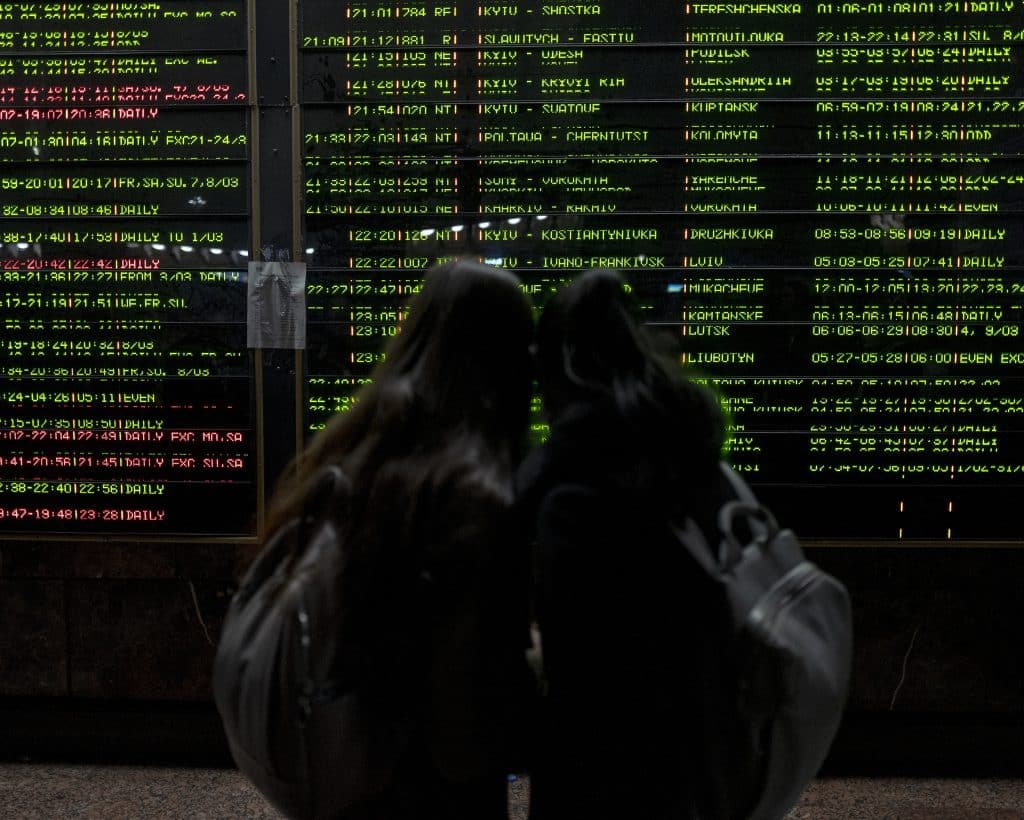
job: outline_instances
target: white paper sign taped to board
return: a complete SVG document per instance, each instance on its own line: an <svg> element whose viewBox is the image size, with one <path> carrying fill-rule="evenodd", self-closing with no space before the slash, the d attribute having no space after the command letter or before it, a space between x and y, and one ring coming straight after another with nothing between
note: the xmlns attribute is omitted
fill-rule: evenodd
<svg viewBox="0 0 1024 820"><path fill-rule="evenodd" d="M254 348L304 349L306 345L306 311L305 298L306 266L304 262L266 261L248 263L247 319L247 347Z"/></svg>

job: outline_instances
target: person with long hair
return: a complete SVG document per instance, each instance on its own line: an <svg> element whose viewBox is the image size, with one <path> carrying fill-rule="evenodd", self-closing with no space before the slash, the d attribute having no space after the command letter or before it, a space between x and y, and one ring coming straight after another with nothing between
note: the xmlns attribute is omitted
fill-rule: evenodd
<svg viewBox="0 0 1024 820"><path fill-rule="evenodd" d="M528 594L529 554L513 512L513 475L525 447L532 387L533 312L516 276L508 272L462 259L431 268L397 333L351 410L337 415L309 443L272 501L269 532L299 513L323 465L338 465L351 482L350 521L344 522L349 562L341 580L341 602L352 615L344 653L357 658L370 721L397 727L407 740L387 789L340 816L345 820L503 820L507 817L506 780L534 683L523 655L529 643Z"/></svg>
<svg viewBox="0 0 1024 820"><path fill-rule="evenodd" d="M551 436L524 461L518 478L521 507L536 522L534 607L543 646L543 669L547 687L537 758L531 772L531 820L630 818L634 820L676 820L693 816L692 762L698 757L695 650L708 597L700 579L670 535L669 522L689 513L698 516L717 474L725 437L725 422L715 395L690 379L644 325L619 273L609 270L588 271L558 292L545 308L537 331L538 378Z"/></svg>

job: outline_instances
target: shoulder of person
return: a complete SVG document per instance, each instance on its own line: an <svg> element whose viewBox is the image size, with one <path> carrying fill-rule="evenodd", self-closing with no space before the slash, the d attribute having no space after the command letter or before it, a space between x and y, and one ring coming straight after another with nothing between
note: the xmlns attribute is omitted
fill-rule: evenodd
<svg viewBox="0 0 1024 820"><path fill-rule="evenodd" d="M617 440L616 432L622 424L608 409L585 403L579 403L570 406L552 421L549 438L530 452L519 467L516 477L516 493L522 504L528 507L535 507L549 490L563 482L577 480L593 472L592 468L604 462L607 446Z"/></svg>

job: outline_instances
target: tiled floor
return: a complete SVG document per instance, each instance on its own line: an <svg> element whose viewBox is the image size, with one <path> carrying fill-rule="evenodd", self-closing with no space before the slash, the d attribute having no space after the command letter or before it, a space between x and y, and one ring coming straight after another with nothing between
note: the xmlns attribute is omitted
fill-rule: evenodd
<svg viewBox="0 0 1024 820"><path fill-rule="evenodd" d="M277 816L236 771L221 769L188 769L0 764L0 819L5 820L61 820L65 818L89 818L97 820L171 819L208 820L236 818L277 820ZM1024 820L1024 780L863 779L826 779L814 783L786 820ZM513 820L525 820L528 786L523 780L509 786Z"/></svg>

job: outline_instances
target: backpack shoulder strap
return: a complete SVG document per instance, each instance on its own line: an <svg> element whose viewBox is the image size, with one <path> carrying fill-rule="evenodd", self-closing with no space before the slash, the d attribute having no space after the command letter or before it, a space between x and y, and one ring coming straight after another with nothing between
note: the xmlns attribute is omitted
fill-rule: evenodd
<svg viewBox="0 0 1024 820"><path fill-rule="evenodd" d="M670 522L669 526L673 536L677 542L686 552L709 576L716 578L722 573L715 555L716 551L709 543L703 531L691 517L687 517L681 526L675 522Z"/></svg>

